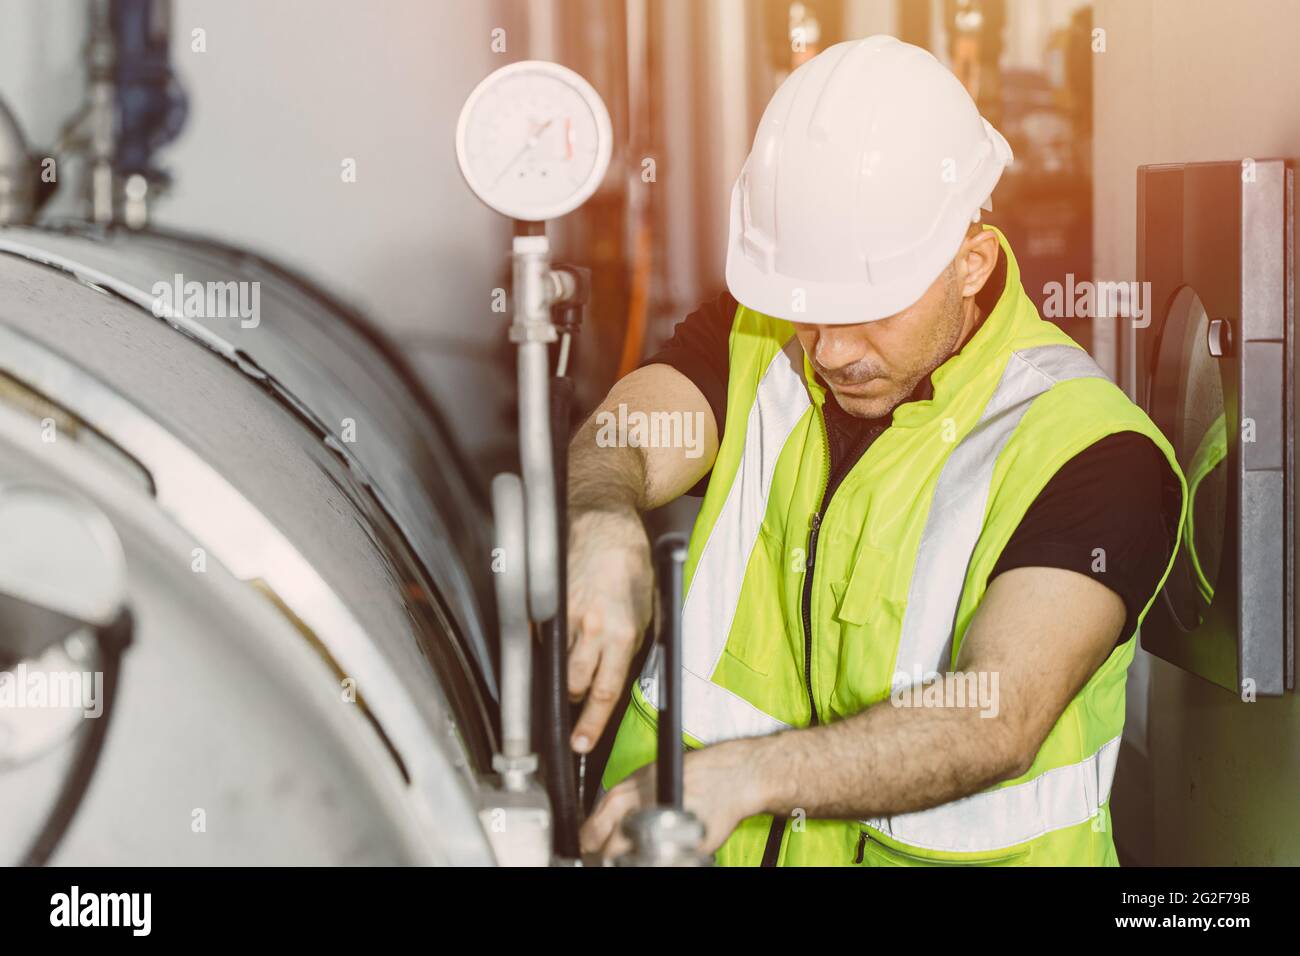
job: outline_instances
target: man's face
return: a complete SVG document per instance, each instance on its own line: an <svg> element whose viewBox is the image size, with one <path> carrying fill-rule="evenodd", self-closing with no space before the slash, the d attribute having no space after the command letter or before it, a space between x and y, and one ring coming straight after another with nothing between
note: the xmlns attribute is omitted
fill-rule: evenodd
<svg viewBox="0 0 1300 956"><path fill-rule="evenodd" d="M922 380L950 356L962 338L974 310L965 308L957 267L950 265L912 306L882 320L852 325L825 325L795 323L796 333L815 371L830 388L841 407L854 416L866 418L883 417L907 398Z"/></svg>

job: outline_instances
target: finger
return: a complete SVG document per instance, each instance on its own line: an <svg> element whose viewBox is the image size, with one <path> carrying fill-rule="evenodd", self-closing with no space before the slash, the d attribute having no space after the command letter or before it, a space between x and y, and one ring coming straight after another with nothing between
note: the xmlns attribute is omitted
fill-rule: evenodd
<svg viewBox="0 0 1300 956"><path fill-rule="evenodd" d="M580 828L579 839L581 852L585 854L594 854L600 851L620 818L614 805L620 803L620 798L616 791L611 790L602 799Z"/></svg>
<svg viewBox="0 0 1300 956"><path fill-rule="evenodd" d="M605 844L601 848L600 855L606 859L614 859L630 852L633 848L631 842L622 831L621 821L619 826L614 828Z"/></svg>
<svg viewBox="0 0 1300 956"><path fill-rule="evenodd" d="M598 666L601 654L601 644L598 635L585 630L570 651L567 666L567 686L570 699L575 702L585 696L591 685Z"/></svg>
<svg viewBox="0 0 1300 956"><path fill-rule="evenodd" d="M579 611L584 605L584 599L571 594L569 598L568 631L568 646L570 650L583 633L590 634L597 634L601 627L601 615L598 610L589 608Z"/></svg>
<svg viewBox="0 0 1300 956"><path fill-rule="evenodd" d="M571 737L571 748L579 753L587 753L601 735L615 707L619 703L633 653L630 642L620 641L616 643L606 643L602 651L598 668L587 695L587 701Z"/></svg>

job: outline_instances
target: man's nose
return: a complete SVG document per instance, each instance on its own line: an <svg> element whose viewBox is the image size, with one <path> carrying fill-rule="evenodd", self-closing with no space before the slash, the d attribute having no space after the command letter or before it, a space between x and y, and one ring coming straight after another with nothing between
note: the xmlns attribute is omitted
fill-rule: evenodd
<svg viewBox="0 0 1300 956"><path fill-rule="evenodd" d="M867 347L860 334L854 335L847 334L845 330L827 327L819 330L814 353L814 357L818 366L825 371L832 373L859 364L867 355Z"/></svg>

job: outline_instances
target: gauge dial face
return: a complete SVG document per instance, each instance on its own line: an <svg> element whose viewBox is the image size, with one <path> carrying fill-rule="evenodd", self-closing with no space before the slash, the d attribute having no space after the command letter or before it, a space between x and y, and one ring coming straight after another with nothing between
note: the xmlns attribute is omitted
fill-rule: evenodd
<svg viewBox="0 0 1300 956"><path fill-rule="evenodd" d="M525 61L504 66L483 80L473 91L462 110L457 129L457 154L462 174L473 191L490 207L517 220L538 221L558 217L578 207L597 189L608 167L611 151L611 128L608 114L598 94L583 77L564 67L543 61Z"/></svg>

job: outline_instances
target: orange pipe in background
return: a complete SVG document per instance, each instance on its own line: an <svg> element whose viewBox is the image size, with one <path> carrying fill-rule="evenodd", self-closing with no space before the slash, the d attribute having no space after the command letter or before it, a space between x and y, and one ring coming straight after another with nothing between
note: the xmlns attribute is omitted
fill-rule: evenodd
<svg viewBox="0 0 1300 956"><path fill-rule="evenodd" d="M652 253L650 225L643 217L636 230L631 291L628 308L628 319L623 348L616 379L620 379L635 369L641 358L644 342Z"/></svg>

